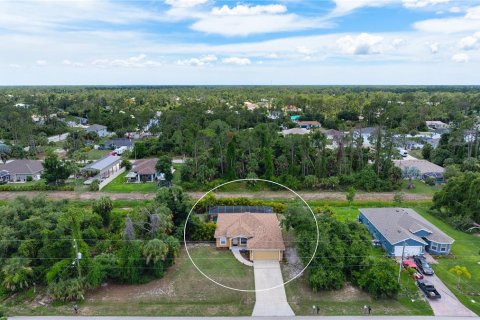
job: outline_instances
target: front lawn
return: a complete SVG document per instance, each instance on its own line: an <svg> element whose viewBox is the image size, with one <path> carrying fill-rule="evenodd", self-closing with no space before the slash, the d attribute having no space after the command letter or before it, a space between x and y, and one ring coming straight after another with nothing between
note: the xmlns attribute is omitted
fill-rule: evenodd
<svg viewBox="0 0 480 320"><path fill-rule="evenodd" d="M198 272L188 258L186 251L182 250L175 265L168 270L163 278L141 285L121 285L109 284L86 295L85 301L79 304L80 315L85 316L113 315L136 316L250 316L255 302L255 294L235 291L223 288L213 283ZM205 272L220 282L233 287L241 285L245 288L254 289L253 268L245 266L238 262L229 251L218 251L211 245L200 245L189 250L195 262ZM71 303L58 303L48 304L44 306L33 296L22 295L6 303L10 315L72 315Z"/></svg>
<svg viewBox="0 0 480 320"><path fill-rule="evenodd" d="M101 190L104 192L123 192L128 193L132 192L151 193L155 193L159 188L156 182L136 183L126 183L126 178L127 172L121 174Z"/></svg>

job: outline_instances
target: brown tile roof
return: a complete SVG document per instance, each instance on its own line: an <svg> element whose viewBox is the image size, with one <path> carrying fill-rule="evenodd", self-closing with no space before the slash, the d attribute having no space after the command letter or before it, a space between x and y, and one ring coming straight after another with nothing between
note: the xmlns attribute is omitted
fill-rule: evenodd
<svg viewBox="0 0 480 320"><path fill-rule="evenodd" d="M231 214L218 214L217 227L215 233L215 239L224 236L228 238L242 236L247 237L247 249L251 250L260 249L266 249L285 250L285 246L283 240L278 220L276 214L240 213L235 213Z"/></svg>
<svg viewBox="0 0 480 320"><path fill-rule="evenodd" d="M7 171L11 174L35 174L39 173L44 170L43 169L43 165L41 161L35 160L27 160L24 159L20 160L14 160L8 163L4 164L0 164L0 172L1 170L5 170Z"/></svg>
<svg viewBox="0 0 480 320"><path fill-rule="evenodd" d="M155 167L158 160L157 158L154 158L150 159L144 159L136 160L133 165L132 171L136 172L138 174L155 174L157 171Z"/></svg>

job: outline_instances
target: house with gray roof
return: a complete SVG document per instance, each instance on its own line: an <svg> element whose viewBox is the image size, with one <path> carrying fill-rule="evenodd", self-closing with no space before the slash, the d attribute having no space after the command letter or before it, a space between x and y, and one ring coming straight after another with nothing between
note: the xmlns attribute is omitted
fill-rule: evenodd
<svg viewBox="0 0 480 320"><path fill-rule="evenodd" d="M25 182L31 178L31 179L35 181L40 179L43 172L43 165L41 161L35 160L22 159L10 161L4 164L0 164L0 180L5 182Z"/></svg>
<svg viewBox="0 0 480 320"><path fill-rule="evenodd" d="M92 124L94 125L91 125L84 130L87 132L92 132L96 133L99 137L105 137L111 134L108 131L106 126L97 124Z"/></svg>
<svg viewBox="0 0 480 320"><path fill-rule="evenodd" d="M361 208L358 220L367 227L369 231L390 256L402 256L402 252L407 256L421 255L427 252L433 255L449 255L454 240L431 223L426 220L412 209L406 208Z"/></svg>
<svg viewBox="0 0 480 320"><path fill-rule="evenodd" d="M85 176L90 177L94 177L87 180L83 184L91 184L92 181L96 179L102 181L107 178L114 174L120 170L120 164L122 160L120 156L109 155L88 165L81 169L81 171Z"/></svg>

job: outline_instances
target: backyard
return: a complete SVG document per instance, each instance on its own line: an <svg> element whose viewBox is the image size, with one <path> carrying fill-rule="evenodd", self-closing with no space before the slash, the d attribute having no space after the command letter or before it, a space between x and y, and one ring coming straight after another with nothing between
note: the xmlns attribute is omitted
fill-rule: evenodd
<svg viewBox="0 0 480 320"><path fill-rule="evenodd" d="M107 192L123 192L127 193L132 192L151 193L155 193L159 187L156 182L134 183L126 183L126 178L127 172L121 174L101 190Z"/></svg>

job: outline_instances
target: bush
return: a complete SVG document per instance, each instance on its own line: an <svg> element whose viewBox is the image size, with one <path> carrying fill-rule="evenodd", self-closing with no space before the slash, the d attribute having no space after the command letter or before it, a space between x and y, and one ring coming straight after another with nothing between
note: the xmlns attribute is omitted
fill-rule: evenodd
<svg viewBox="0 0 480 320"><path fill-rule="evenodd" d="M89 186L89 190L92 191L99 191L99 187L100 183L98 179L94 179L96 180L93 180L91 184Z"/></svg>
<svg viewBox="0 0 480 320"><path fill-rule="evenodd" d="M120 165L120 167L124 167L127 171L131 170L132 166L132 164L129 160L125 159L123 159Z"/></svg>
<svg viewBox="0 0 480 320"><path fill-rule="evenodd" d="M427 177L425 180L425 183L430 186L435 186L436 183L435 178L431 177Z"/></svg>
<svg viewBox="0 0 480 320"><path fill-rule="evenodd" d="M26 181L29 182L33 181L33 180L32 176L27 176Z"/></svg>
<svg viewBox="0 0 480 320"><path fill-rule="evenodd" d="M72 185L54 185L34 184L30 185L16 184L0 184L0 191L74 191L74 186Z"/></svg>

